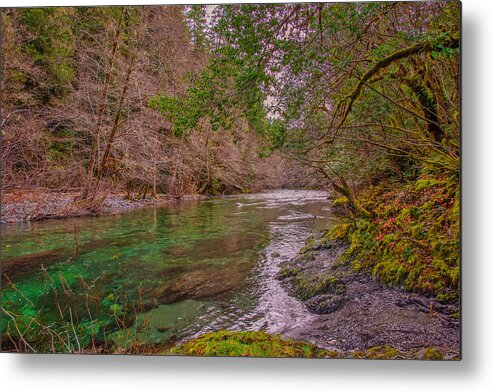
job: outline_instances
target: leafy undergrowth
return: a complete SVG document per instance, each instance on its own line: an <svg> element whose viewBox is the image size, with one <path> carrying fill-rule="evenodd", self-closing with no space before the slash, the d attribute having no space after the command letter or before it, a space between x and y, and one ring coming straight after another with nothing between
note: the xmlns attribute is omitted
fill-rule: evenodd
<svg viewBox="0 0 493 392"><path fill-rule="evenodd" d="M345 223L337 225L325 235L327 240L347 240L350 245L346 255L351 259L356 270L368 271L385 283L392 286L402 286L408 290L435 297L440 301L452 301L458 298L459 274L459 184L456 178L435 178L430 177L421 179L401 189L387 190L372 188L360 197L361 205L372 213L372 219L359 219L352 223Z"/></svg>
<svg viewBox="0 0 493 392"><path fill-rule="evenodd" d="M193 356L256 357L299 358L342 358L365 359L417 359L430 360L457 359L458 355L445 358L439 350L433 347L417 349L405 353L389 346L376 346L364 351L342 352L322 349L309 343L303 342L296 342L285 339L278 335L271 335L261 331L236 332L222 331L208 333L192 339L163 353Z"/></svg>

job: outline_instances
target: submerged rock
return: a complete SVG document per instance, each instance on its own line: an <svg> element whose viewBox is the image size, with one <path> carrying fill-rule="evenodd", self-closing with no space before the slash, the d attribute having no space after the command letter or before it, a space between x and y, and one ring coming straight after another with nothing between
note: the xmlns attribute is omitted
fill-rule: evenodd
<svg viewBox="0 0 493 392"><path fill-rule="evenodd" d="M244 282L246 277L251 272L251 264L244 262L240 263L231 263L223 267L209 266L205 265L200 269L197 265L193 271L183 273L180 277L164 287L159 287L154 293L153 297L158 298L158 302L165 304L172 303L188 299L202 300L215 298L236 288Z"/></svg>

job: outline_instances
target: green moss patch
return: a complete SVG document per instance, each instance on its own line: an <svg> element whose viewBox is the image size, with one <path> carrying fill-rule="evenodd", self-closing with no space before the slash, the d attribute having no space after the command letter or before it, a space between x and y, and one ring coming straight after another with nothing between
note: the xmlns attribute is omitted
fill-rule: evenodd
<svg viewBox="0 0 493 392"><path fill-rule="evenodd" d="M278 335L270 335L262 331L235 332L229 331L221 331L202 335L197 338L188 341L172 349L170 353L175 354L195 356L233 356L264 357L296 357L311 358L332 357L337 355L336 353L321 349L311 344L302 342L294 342L283 338Z"/></svg>
<svg viewBox="0 0 493 392"><path fill-rule="evenodd" d="M295 280L295 292L297 297L302 300L307 300L322 294L333 294L342 295L345 291L345 286L337 277L333 276L316 275L308 278L298 275Z"/></svg>
<svg viewBox="0 0 493 392"><path fill-rule="evenodd" d="M440 360L445 358L437 348L432 347L417 349L407 352L402 352L391 346L376 346L364 351L357 351L349 352L325 350L307 342L296 342L283 338L279 335L272 335L262 331L235 332L231 331L217 331L219 332L208 333L189 340L184 343L160 354L199 356L258 357L301 358L342 358L365 359L411 359ZM447 359L456 359L453 357Z"/></svg>

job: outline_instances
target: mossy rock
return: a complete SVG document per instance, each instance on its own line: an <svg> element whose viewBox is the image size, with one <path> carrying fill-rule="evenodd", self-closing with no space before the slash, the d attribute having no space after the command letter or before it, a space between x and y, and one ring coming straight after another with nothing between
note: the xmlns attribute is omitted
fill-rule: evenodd
<svg viewBox="0 0 493 392"><path fill-rule="evenodd" d="M286 266L282 266L277 275L278 279L284 279L292 277L296 277L301 272L301 268L295 267L284 265Z"/></svg>
<svg viewBox="0 0 493 392"><path fill-rule="evenodd" d="M309 343L301 342L296 342L285 339L278 335L271 335L261 331L234 332L232 331L217 331L219 332L207 333L173 348L170 352L172 354L200 356L255 357L312 358L335 357L337 353L321 349Z"/></svg>
<svg viewBox="0 0 493 392"><path fill-rule="evenodd" d="M333 294L342 295L345 291L345 285L337 277L328 275L316 275L308 278L298 275L295 280L296 292L296 296L300 299L305 301L322 294Z"/></svg>
<svg viewBox="0 0 493 392"><path fill-rule="evenodd" d="M415 353L415 357L416 359L429 360L442 360L443 358L442 354L436 348L432 347L427 347L429 348L424 348L419 350Z"/></svg>
<svg viewBox="0 0 493 392"><path fill-rule="evenodd" d="M393 359L404 358L406 355L393 347L389 346L375 346L363 352L356 352L354 356L358 358L377 359Z"/></svg>
<svg viewBox="0 0 493 392"><path fill-rule="evenodd" d="M332 313L336 311L341 308L344 303L345 297L339 294L327 294L323 295L320 295L313 298L306 302L306 306L310 312L318 314L327 314Z"/></svg>
<svg viewBox="0 0 493 392"><path fill-rule="evenodd" d="M316 244L316 242L314 238L310 238L305 241L305 245L300 249L299 253L300 255L304 255L308 254L312 251Z"/></svg>

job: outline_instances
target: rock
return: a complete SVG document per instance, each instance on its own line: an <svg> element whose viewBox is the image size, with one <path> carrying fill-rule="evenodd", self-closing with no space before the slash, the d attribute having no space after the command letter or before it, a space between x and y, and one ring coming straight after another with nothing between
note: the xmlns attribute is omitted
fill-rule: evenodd
<svg viewBox="0 0 493 392"><path fill-rule="evenodd" d="M35 269L39 271L42 265L47 266L60 260L67 257L66 252L64 248L55 248L55 249L24 255L5 258L2 261L2 273L10 278L16 277L26 272L29 272Z"/></svg>
<svg viewBox="0 0 493 392"><path fill-rule="evenodd" d="M344 296L335 294L326 294L317 296L307 301L306 304L308 310L313 313L320 314L329 314L341 308L344 302Z"/></svg>
<svg viewBox="0 0 493 392"><path fill-rule="evenodd" d="M224 267L215 267L205 266L201 268L197 265L192 272L186 272L170 284L159 288L153 293L153 297L159 298L160 303L167 304L189 299L202 300L215 298L234 289L243 282L250 271L251 267L250 263L232 263Z"/></svg>
<svg viewBox="0 0 493 392"><path fill-rule="evenodd" d="M415 357L416 359L427 360L442 360L443 358L442 354L435 348L434 347L430 347L428 348L424 348L419 350L415 353Z"/></svg>

